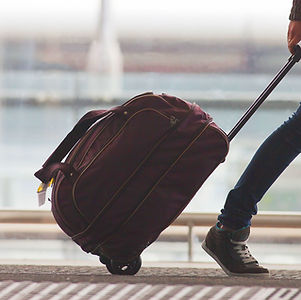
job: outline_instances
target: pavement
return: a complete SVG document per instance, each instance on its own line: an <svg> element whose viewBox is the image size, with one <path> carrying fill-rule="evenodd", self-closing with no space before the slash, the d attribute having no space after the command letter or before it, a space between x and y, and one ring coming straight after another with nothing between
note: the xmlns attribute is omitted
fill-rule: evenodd
<svg viewBox="0 0 301 300"><path fill-rule="evenodd" d="M2 229L2 235L5 228L5 235L1 238L0 261L0 300L67 300L99 300L103 299L120 300L152 300L169 299L174 300L221 299L242 300L246 299L257 300L301 300L301 264L295 263L281 265L277 264L263 265L270 269L270 277L228 277L218 266L215 262L156 262L150 261L150 257L158 257L151 255L143 261L142 269L134 276L122 276L112 275L98 261L97 257L81 256L82 252L73 243L69 243L56 229L48 227L43 231L35 225L30 231L28 226L14 226L10 225ZM260 244L257 250L257 244L254 244L256 256L261 261L267 261L260 257L261 252L268 253L269 258L277 253L276 260L268 260L279 262L286 261L283 255L279 255L282 246L285 241L285 253L290 253L296 263L295 256L299 257L300 250L299 245L300 233L292 230L277 230L277 244ZM157 248L153 245L152 253L160 254L159 258L163 261L165 250L170 254L171 249L170 245L165 249L163 242ZM265 232L252 235L260 241L265 241L271 236L275 242L275 235ZM181 235L180 228L168 235L173 242L175 234L177 242ZM182 249L178 242L177 250L187 251L186 246ZM184 253L175 251L173 258ZM295 245L290 242L295 241L297 236L299 242ZM208 231L198 232L203 235ZM64 255L53 255L63 252ZM52 238L50 242L46 238ZM42 258L47 256L47 260Z"/></svg>
<svg viewBox="0 0 301 300"><path fill-rule="evenodd" d="M46 264L42 265L24 264L1 264L0 269L0 299L20 300L33 299L50 299L54 300L61 299L110 299L115 300L122 299L134 299L138 300L147 299L157 300L162 299L193 299L228 299L237 300L241 299L262 300L296 300L301 299L301 268L298 266L288 269L283 266L268 266L271 272L270 277L229 277L214 264L206 264L164 265L160 267L155 264L143 265L139 272L133 276L125 276L111 275L103 266L71 265L56 265Z"/></svg>

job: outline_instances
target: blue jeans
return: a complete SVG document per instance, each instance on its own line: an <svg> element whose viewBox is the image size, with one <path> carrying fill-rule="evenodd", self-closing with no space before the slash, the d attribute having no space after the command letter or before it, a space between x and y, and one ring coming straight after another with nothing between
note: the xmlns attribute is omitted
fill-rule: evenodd
<svg viewBox="0 0 301 300"><path fill-rule="evenodd" d="M251 225L251 217L257 213L257 204L261 199L269 188L286 168L301 151L301 103L296 112L267 138L259 148L235 186L228 194L224 207L218 217L220 223L233 229L238 229Z"/></svg>

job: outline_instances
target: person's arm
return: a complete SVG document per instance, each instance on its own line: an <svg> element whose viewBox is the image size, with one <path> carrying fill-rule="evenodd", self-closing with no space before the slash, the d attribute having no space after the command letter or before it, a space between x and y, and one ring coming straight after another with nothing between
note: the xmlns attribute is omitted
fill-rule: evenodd
<svg viewBox="0 0 301 300"><path fill-rule="evenodd" d="M290 19L289 28L288 26L287 41L289 50L292 54L294 53L294 49L295 45L301 41L301 0L293 0L293 4L289 18Z"/></svg>

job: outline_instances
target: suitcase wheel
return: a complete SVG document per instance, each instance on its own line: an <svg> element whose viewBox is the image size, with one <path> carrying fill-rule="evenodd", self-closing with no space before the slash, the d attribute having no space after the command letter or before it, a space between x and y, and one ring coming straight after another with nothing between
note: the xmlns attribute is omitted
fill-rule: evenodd
<svg viewBox="0 0 301 300"><path fill-rule="evenodd" d="M134 260L130 262L126 263L119 262L112 260L109 261L106 265L107 268L110 273L116 275L133 275L137 273L140 270L142 263L141 257L139 256Z"/></svg>

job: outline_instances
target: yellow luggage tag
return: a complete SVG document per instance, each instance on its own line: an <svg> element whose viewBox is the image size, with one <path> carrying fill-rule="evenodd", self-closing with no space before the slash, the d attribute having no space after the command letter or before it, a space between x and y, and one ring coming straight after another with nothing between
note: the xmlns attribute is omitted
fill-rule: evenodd
<svg viewBox="0 0 301 300"><path fill-rule="evenodd" d="M53 178L47 183L41 183L39 186L37 191L38 195L38 205L41 206L45 204L46 200L46 194L48 187L52 186L54 180Z"/></svg>

